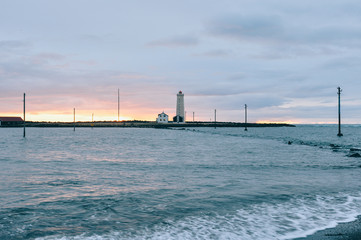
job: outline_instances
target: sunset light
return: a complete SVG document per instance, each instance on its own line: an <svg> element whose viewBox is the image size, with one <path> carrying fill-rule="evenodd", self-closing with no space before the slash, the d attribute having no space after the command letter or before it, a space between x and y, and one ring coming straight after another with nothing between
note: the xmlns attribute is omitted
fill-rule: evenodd
<svg viewBox="0 0 361 240"><path fill-rule="evenodd" d="M358 15L348 12L338 18L334 18L333 10L319 14L303 11L304 16L285 9L304 9L304 4L300 2L286 2L274 4L265 1L260 4L251 1L239 4L250 11L244 12L232 4L225 6L219 3L205 5L201 2L193 3L191 12L186 11L185 3L179 2L173 6L148 3L142 8L132 2L122 3L111 0L108 7L97 3L78 4L87 13L81 17L75 7L70 9L59 0L53 3L40 0L38 4L23 3L21 9L31 9L31 11L21 11L12 1L5 1L8 12L1 14L0 65L0 116L11 115L22 116L22 94L26 92L29 121L72 121L72 109L76 107L78 121L88 121L93 112L97 120L117 121L117 92L119 88L120 108L122 119L136 119L154 121L163 110L173 118L176 114L176 95L180 90L185 94L184 109L190 121L194 111L197 121L210 121L216 108L218 113L219 121L243 122L243 105L249 105L249 122L275 122L306 123L337 122L337 87L341 86L343 90L342 109L345 123L360 123L361 101L359 95L361 70L357 66L360 48L356 47L359 36L359 26L353 23L358 21ZM339 5L353 6L353 3L337 1L333 7L337 10ZM153 17L151 22L146 16L151 12ZM315 12L324 7L315 6ZM13 10L18 14L10 14Z"/></svg>
<svg viewBox="0 0 361 240"><path fill-rule="evenodd" d="M221 1L199 0L135 0L0 0L0 240L196 240L300 240L361 239L361 0L229 0Z"/></svg>

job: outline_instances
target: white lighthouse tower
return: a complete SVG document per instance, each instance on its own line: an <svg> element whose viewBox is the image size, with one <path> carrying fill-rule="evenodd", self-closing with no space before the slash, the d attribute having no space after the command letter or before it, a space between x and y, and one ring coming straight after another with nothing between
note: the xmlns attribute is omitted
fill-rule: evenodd
<svg viewBox="0 0 361 240"><path fill-rule="evenodd" d="M184 113L184 95L181 90L177 95L176 116L173 118L173 122L182 123L186 122L185 121Z"/></svg>

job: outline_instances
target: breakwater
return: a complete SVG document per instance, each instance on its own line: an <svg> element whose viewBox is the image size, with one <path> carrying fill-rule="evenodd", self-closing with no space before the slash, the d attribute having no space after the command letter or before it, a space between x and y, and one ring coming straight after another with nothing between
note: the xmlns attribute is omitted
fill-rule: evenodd
<svg viewBox="0 0 361 240"><path fill-rule="evenodd" d="M176 123L171 123L163 124L157 123L153 121L138 121L108 121L86 122L76 122L75 125L77 127L121 127L150 128L157 128L192 127L246 127L250 128L255 127L295 127L294 125L282 123L249 123L225 122L216 122L218 123L210 122L198 122ZM74 127L74 122L26 122L26 127ZM22 123L19 127L23 127Z"/></svg>

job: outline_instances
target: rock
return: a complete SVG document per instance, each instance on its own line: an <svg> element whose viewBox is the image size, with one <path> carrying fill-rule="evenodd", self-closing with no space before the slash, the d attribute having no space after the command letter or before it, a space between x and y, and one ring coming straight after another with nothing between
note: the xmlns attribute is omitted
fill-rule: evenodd
<svg viewBox="0 0 361 240"><path fill-rule="evenodd" d="M350 148L350 151L361 151L361 149L355 148Z"/></svg>
<svg viewBox="0 0 361 240"><path fill-rule="evenodd" d="M331 236L329 237L338 236L344 236L344 234L340 233L331 233L329 234L325 234L325 236Z"/></svg>
<svg viewBox="0 0 361 240"><path fill-rule="evenodd" d="M290 141L288 141L288 145L291 145L293 143Z"/></svg>
<svg viewBox="0 0 361 240"><path fill-rule="evenodd" d="M349 154L348 157L361 158L361 155L358 153L352 153L354 154Z"/></svg>

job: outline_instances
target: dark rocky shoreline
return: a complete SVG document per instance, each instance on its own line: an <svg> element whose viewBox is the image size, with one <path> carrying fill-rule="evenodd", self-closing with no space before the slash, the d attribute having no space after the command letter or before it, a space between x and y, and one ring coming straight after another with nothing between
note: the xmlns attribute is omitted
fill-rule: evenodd
<svg viewBox="0 0 361 240"><path fill-rule="evenodd" d="M361 240L361 216L358 216L356 220L352 222L346 223L341 223L336 226L336 227L318 231L315 233L307 237L294 239L295 240Z"/></svg>
<svg viewBox="0 0 361 240"><path fill-rule="evenodd" d="M171 123L165 124L157 123L153 121L119 121L121 122L113 121L100 121L98 122L76 122L75 125L77 127L125 127L148 128L176 128L210 127L245 127L249 128L256 127L295 127L294 125L282 123L249 123L223 122L216 122L218 123L210 122L188 122L183 124L181 123ZM26 122L26 127L74 127L74 122ZM4 127L23 127L23 123L19 124L15 126L1 126Z"/></svg>

